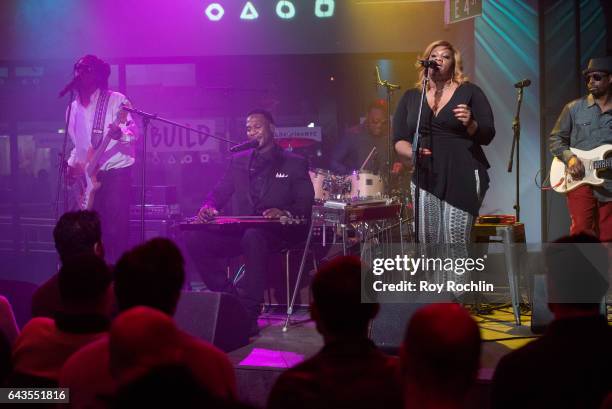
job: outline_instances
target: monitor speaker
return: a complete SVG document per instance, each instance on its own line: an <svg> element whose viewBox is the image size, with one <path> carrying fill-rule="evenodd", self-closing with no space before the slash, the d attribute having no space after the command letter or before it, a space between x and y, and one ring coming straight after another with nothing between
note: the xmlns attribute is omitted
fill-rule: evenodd
<svg viewBox="0 0 612 409"><path fill-rule="evenodd" d="M416 303L381 303L379 313L372 323L371 332L371 338L379 348L388 353L393 354L397 354L402 343L406 327L413 314L426 304Z"/></svg>
<svg viewBox="0 0 612 409"><path fill-rule="evenodd" d="M227 352L241 347L249 343L249 322L247 313L238 298L230 294L206 291L198 292L184 291L181 295L174 318L179 328L196 337L207 341Z"/></svg>

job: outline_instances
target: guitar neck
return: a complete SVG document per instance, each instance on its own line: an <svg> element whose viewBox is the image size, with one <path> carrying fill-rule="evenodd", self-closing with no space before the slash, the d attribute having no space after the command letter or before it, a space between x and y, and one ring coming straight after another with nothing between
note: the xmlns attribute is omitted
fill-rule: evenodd
<svg viewBox="0 0 612 409"><path fill-rule="evenodd" d="M608 159L598 160L593 162L593 168L598 170L603 169L611 168L612 166L612 158L606 158Z"/></svg>
<svg viewBox="0 0 612 409"><path fill-rule="evenodd" d="M95 151L90 160L89 172L91 176L91 174L96 172L96 168L100 159L102 155L106 150L107 147L110 142L111 138L109 132L107 132L97 149Z"/></svg>
<svg viewBox="0 0 612 409"><path fill-rule="evenodd" d="M106 150L107 147L110 142L111 138L110 134L110 130L107 130L105 135L100 144L93 154L89 162L89 170L90 176L97 171L96 169L102 155ZM127 116L125 116L125 112L120 108L112 124L118 126L123 123L127 120ZM122 103L122 108L124 105Z"/></svg>

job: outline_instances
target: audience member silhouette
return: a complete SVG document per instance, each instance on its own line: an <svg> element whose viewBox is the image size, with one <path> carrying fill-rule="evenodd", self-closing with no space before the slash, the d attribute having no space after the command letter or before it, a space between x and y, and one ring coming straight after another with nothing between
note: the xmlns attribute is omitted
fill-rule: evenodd
<svg viewBox="0 0 612 409"><path fill-rule="evenodd" d="M113 324L114 339L121 339L124 346L132 345L132 351L137 350L139 346L145 350L154 351L143 356L155 356L155 352L181 350L181 356L189 357L187 363L200 383L215 397L234 399L236 395L235 376L231 365L225 354L209 343L196 339L175 328L171 318L175 311L185 277L183 256L175 244L167 239L155 238L123 254L115 267L115 293L121 313ZM115 370L125 356L120 353L114 355L113 351L117 351L106 337L85 347L73 355L64 366L60 378L60 385L71 388L71 407L76 408L97 408L106 407L107 403L116 393L119 376ZM145 321L155 323L163 328L173 328L174 340L170 345L162 345L153 337L143 337L140 330ZM145 306L149 308L131 310L140 306ZM151 308L159 313L151 314ZM110 362L114 363L111 369Z"/></svg>
<svg viewBox="0 0 612 409"><path fill-rule="evenodd" d="M0 388L4 385L5 381L12 370L11 355L11 345L4 333L0 332Z"/></svg>
<svg viewBox="0 0 612 409"><path fill-rule="evenodd" d="M451 409L464 407L467 394L475 383L479 367L481 340L478 325L466 310L460 305L447 303L429 305L420 309L414 314L407 327L401 350L401 369L404 386L404 398L405 408L431 409L438 408Z"/></svg>
<svg viewBox="0 0 612 409"><path fill-rule="evenodd" d="M155 367L141 376L136 378L130 382L119 387L113 406L114 409L131 409L137 407L148 407L198 409L204 408L211 409L248 409L248 406L232 401L223 400L210 394L199 382L188 366L181 364L169 364Z"/></svg>
<svg viewBox="0 0 612 409"><path fill-rule="evenodd" d="M610 391L602 403L599 409L612 409L612 391Z"/></svg>
<svg viewBox="0 0 612 409"><path fill-rule="evenodd" d="M82 254L66 260L58 274L58 283L62 309L55 314L55 319L44 317L36 317L27 323L15 342L12 355L14 373L12 377L14 387L18 383L24 384L18 379L35 379L50 380L57 383L60 369L68 358L81 347L103 336L108 330L112 306L112 296L111 287L112 275L104 261L93 254Z"/></svg>
<svg viewBox="0 0 612 409"><path fill-rule="evenodd" d="M55 246L62 265L68 259L80 254L93 254L103 259L105 254L101 239L102 235L100 219L96 212L85 210L64 213L58 221L53 231ZM58 275L54 274L33 293L32 300L32 317L46 317L53 318L56 311L62 308L59 292Z"/></svg>
<svg viewBox="0 0 612 409"><path fill-rule="evenodd" d="M214 398L201 385L195 378L190 369L184 365L174 364L169 364L154 368L132 381L119 388L113 405L114 409L132 409L136 407L150 407L169 408L173 407L189 409L210 408Z"/></svg>
<svg viewBox="0 0 612 409"><path fill-rule="evenodd" d="M311 288L312 294L311 314L324 340L324 347L313 357L281 374L273 388L269 397L268 407L272 409L283 408L397 408L402 406L398 367L398 360L382 353L367 336L370 321L377 315L379 304L361 303L360 293L361 279L361 264L359 258L352 256L343 256L332 260L321 267L314 277Z"/></svg>
<svg viewBox="0 0 612 409"><path fill-rule="evenodd" d="M4 385L4 381L12 371L11 354L12 346L18 335L19 331L10 302L4 297L0 295L0 386Z"/></svg>
<svg viewBox="0 0 612 409"><path fill-rule="evenodd" d="M569 408L594 409L599 408L606 396L612 389L612 377L609 372L612 367L612 328L608 325L606 317L600 314L600 304L608 289L609 251L596 238L586 235L562 237L545 249L545 259L547 270L548 300L554 319L542 337L503 357L496 368L493 381L492 407L496 409L511 408Z"/></svg>
<svg viewBox="0 0 612 409"><path fill-rule="evenodd" d="M11 346L16 339L19 333L19 330L11 304L8 299L1 295L0 296L0 331L5 337Z"/></svg>

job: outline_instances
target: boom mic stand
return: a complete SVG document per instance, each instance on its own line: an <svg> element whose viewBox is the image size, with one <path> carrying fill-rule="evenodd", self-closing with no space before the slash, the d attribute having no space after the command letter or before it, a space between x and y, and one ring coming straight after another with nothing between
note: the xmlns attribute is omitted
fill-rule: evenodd
<svg viewBox="0 0 612 409"><path fill-rule="evenodd" d="M376 81L377 86L381 86L385 88L386 94L387 110L386 108L387 130L387 152L386 165L387 175L386 192L390 197L391 191L391 162L392 154L393 150L391 142L391 123L390 119L391 115L390 113L391 101L392 95L394 91L400 89L400 85L393 84L386 80L381 80L380 76L380 72L378 66L376 66Z"/></svg>
<svg viewBox="0 0 612 409"><path fill-rule="evenodd" d="M515 88L517 88L518 95L517 96L517 104L516 113L512 123L513 135L513 141L507 170L509 174L512 171L515 148L516 146L516 162L515 203L513 207L515 210L516 222L520 222L520 142L520 134L521 130L520 121L520 112L523 96L524 88L529 86L532 82L528 79L524 79L514 84Z"/></svg>
<svg viewBox="0 0 612 409"><path fill-rule="evenodd" d="M192 132L232 144L233 142L227 139L201 131L166 119L131 107L123 106L122 109L132 114L140 116L142 118L143 126L143 157L142 161L141 190L141 212L140 216L141 228L141 241L144 242L145 234L145 189L147 141L148 126L151 120L155 120Z"/></svg>
<svg viewBox="0 0 612 409"><path fill-rule="evenodd" d="M61 198L63 195L63 211L66 212L68 203L68 188L67 184L68 174L68 169L66 161L66 151L68 136L68 129L70 122L72 103L74 99L74 90L70 89L70 94L68 108L65 123L63 143L59 161L57 187L55 205L55 220L57 221L60 215L59 212Z"/></svg>

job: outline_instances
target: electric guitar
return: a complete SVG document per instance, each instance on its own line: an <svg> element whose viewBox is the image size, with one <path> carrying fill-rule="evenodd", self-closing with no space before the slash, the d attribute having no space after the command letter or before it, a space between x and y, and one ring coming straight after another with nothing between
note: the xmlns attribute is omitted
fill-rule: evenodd
<svg viewBox="0 0 612 409"><path fill-rule="evenodd" d="M555 157L552 162L550 170L550 182L552 189L560 193L566 193L582 185L587 184L596 186L604 184L605 179L598 176L598 172L604 170L612 168L612 144L606 144L594 149L587 151L574 148L569 148L580 160L583 164L585 169L585 176L581 179L573 179L569 172L567 171L565 163L559 159Z"/></svg>
<svg viewBox="0 0 612 409"><path fill-rule="evenodd" d="M81 164L83 171L77 176L72 188L78 209L83 210L92 210L96 191L101 187L101 183L97 179L97 175L100 169L100 164L99 162L111 139L110 130L107 130L105 135L97 148L90 147L87 154L87 160ZM112 124L119 126L119 124L126 123L128 112L121 108L128 104L123 104L117 114Z"/></svg>

